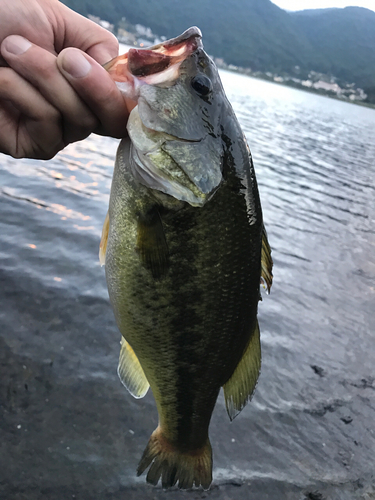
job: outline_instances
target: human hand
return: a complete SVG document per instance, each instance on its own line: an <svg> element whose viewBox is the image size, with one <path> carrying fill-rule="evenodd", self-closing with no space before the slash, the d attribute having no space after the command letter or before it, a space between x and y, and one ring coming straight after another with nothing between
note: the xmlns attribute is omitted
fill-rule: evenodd
<svg viewBox="0 0 375 500"><path fill-rule="evenodd" d="M118 137L125 136L126 124L131 103L126 102L109 75L100 65L118 55L118 43L114 36L94 23L72 11L56 0L0 0L0 143L0 151L18 158L22 157L49 159L69 143L83 139L92 132Z"/></svg>

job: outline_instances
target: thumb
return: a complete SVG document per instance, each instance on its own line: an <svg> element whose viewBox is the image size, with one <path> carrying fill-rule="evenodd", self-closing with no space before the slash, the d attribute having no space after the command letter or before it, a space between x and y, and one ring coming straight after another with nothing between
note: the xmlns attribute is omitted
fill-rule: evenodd
<svg viewBox="0 0 375 500"><path fill-rule="evenodd" d="M104 64L118 55L119 45L115 36L105 29L88 19L70 9L63 4L60 4L62 19L63 17L65 35L63 48L70 47L74 47L78 48L89 55L100 64Z"/></svg>
<svg viewBox="0 0 375 500"><path fill-rule="evenodd" d="M119 44L115 36L111 33L98 26L102 30L104 31L105 39L99 42L95 43L86 50L87 54L97 61L99 64L103 65L114 58L118 56L119 52Z"/></svg>

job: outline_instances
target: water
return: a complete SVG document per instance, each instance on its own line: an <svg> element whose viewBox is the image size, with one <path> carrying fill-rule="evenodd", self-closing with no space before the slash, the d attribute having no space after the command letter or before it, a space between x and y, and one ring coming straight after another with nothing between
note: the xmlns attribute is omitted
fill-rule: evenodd
<svg viewBox="0 0 375 500"><path fill-rule="evenodd" d="M280 499L374 499L375 413L375 143L374 139L375 111L224 71L223 83L247 137L254 159L269 238L273 251L275 279L271 294L259 305L263 355L262 373L254 399L233 423L229 424L221 395L211 424L211 440L214 452L214 488L208 493L197 492L193 498ZM120 338L110 309L103 270L98 263L98 245L107 207L117 140L92 135L84 142L71 145L50 161L14 160L1 155L0 222L0 365L2 380L0 391L0 422L1 442L0 499L65 499L171 498L159 488L151 489L135 476L135 468L149 436L158 422L152 396L137 401L124 391L116 375ZM173 492L173 499L192 495Z"/></svg>

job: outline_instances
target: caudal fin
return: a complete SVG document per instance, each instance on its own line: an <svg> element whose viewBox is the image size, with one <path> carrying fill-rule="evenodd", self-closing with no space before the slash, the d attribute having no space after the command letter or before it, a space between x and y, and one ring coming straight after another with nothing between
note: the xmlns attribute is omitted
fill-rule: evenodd
<svg viewBox="0 0 375 500"><path fill-rule="evenodd" d="M208 437L205 445L199 449L187 452L181 452L164 438L159 427L153 432L137 468L137 476L141 475L150 465L146 480L151 484L156 485L161 477L162 487L165 488L172 487L178 483L178 487L182 489L189 489L194 485L198 487L201 485L204 489L208 489L212 481L212 450Z"/></svg>

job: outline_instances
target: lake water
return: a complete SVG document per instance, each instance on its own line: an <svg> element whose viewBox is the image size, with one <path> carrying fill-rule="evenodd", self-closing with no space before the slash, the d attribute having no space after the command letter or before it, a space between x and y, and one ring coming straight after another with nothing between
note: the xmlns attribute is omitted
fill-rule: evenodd
<svg viewBox="0 0 375 500"><path fill-rule="evenodd" d="M0 155L0 365L2 381L0 392L0 499L66 499L175 498L339 500L372 499L375 491L375 110L349 104L236 74L221 71L223 83L249 141L254 160L274 264L274 287L259 306L263 356L262 371L255 397L234 422L229 423L221 395L212 420L210 435L214 453L214 487L208 492L168 493L146 486L144 477L135 478L135 469L151 432L158 422L152 395L136 401L122 388L116 374L120 338L108 300L104 272L97 259L102 224L106 214L117 140L95 136L66 148L51 161L15 160Z"/></svg>

